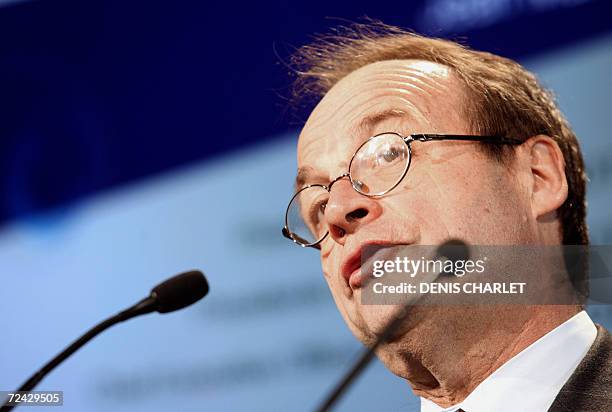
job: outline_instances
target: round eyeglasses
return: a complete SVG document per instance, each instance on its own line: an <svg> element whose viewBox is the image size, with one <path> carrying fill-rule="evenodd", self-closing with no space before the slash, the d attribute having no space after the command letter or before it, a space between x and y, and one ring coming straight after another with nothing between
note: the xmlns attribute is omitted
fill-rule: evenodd
<svg viewBox="0 0 612 412"><path fill-rule="evenodd" d="M394 132L386 132L372 137L365 141L356 151L349 164L348 173L342 175L333 180L327 185L315 184L307 185L296 192L291 199L287 208L285 216L285 224L282 231L283 235L299 245L305 247L317 247L328 235L328 226L324 214L333 184L339 180L348 177L353 189L362 195L375 198L383 196L398 186L405 176L410 166L412 157L411 142L416 141L424 142L435 140L456 140L515 145L522 144L520 140L510 138L493 136L453 135L425 134L414 134L404 137Z"/></svg>

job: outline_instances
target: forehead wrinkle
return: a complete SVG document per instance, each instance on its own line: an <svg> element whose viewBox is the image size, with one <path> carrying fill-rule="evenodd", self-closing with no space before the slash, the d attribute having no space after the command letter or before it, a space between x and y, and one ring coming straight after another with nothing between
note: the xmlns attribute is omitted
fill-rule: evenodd
<svg viewBox="0 0 612 412"><path fill-rule="evenodd" d="M421 70L409 67L403 67L401 68L390 68L384 71L379 72L365 80L360 82L360 84L367 83L365 84L372 83L379 81L398 81L402 82L411 81L429 86L429 88L447 91L448 89L450 78L450 71L444 71L443 74L436 72L424 72Z"/></svg>
<svg viewBox="0 0 612 412"><path fill-rule="evenodd" d="M362 94L366 94L371 99L372 89L379 89L381 94L385 95L389 93L390 88L395 91L402 92L417 91L416 96L420 96L426 98L423 100L430 100L433 94L440 94L447 95L450 88L447 81L449 77L437 75L435 79L431 73L425 73L414 69L406 68L400 71L396 70L391 70L371 76L358 83L359 87L355 88L345 87L342 91L334 100L341 100L341 104L333 107L333 110L326 111L323 106L332 105L327 101L317 111L315 119L316 123L311 127L315 130L329 122L351 102L360 98Z"/></svg>
<svg viewBox="0 0 612 412"><path fill-rule="evenodd" d="M342 113L346 106L338 107L322 119L318 117L316 123L311 122L307 131L309 135L324 135L330 124L339 123L344 123L348 125L346 129L340 131L341 135L335 135L336 139L341 138L350 138L356 142L360 141L364 137L370 137L374 128L379 124L391 118L403 119L418 124L427 125L431 130L417 130L421 132L432 132L430 119L425 115L422 109L413 102L410 97L421 97L419 92L399 88L393 89L396 95L389 95L389 89L382 89L373 95L372 91L366 88L355 95L355 101L364 93L367 97L367 101L376 100L377 102L369 105L355 113ZM334 139L315 138L302 145L301 152L306 151L310 145L330 145ZM423 98L419 106L424 106L427 112L430 104ZM393 99L398 101L394 104L389 104L388 101ZM346 122L341 122L341 118L346 118ZM388 130L396 133L400 130ZM413 126L411 132L417 131ZM405 83L398 82L402 87ZM372 110L381 106L384 108ZM350 108L352 112L356 108ZM338 128L331 128L332 131ZM333 135L339 132L332 132Z"/></svg>
<svg viewBox="0 0 612 412"><path fill-rule="evenodd" d="M407 90L416 91L420 94L430 93L429 92L426 87L422 87L423 85L427 86L425 83L418 81L411 83L405 81L401 79L396 80L384 79L386 80L371 81L367 81L363 83L364 85L382 88L381 92L385 92L386 95L391 91L402 91ZM364 94L372 91L370 90L364 90Z"/></svg>
<svg viewBox="0 0 612 412"><path fill-rule="evenodd" d="M403 94L408 94L416 97L422 99L422 104L428 105L433 99L451 95L449 92L450 88L446 85L441 84L437 82L430 82L419 79L412 78L411 81L406 81L401 78L397 80L390 80L380 81L381 91L380 95L386 95L390 92L395 92ZM364 85L371 85L375 87L379 86L377 81L365 81ZM364 89L363 93L370 93L372 92ZM415 107L414 103L412 106Z"/></svg>
<svg viewBox="0 0 612 412"><path fill-rule="evenodd" d="M378 124L391 118L395 118L407 120L416 123L421 122L431 128L431 123L427 116L422 112L424 111L411 101L408 97L415 94L410 91L400 90L395 90L401 95L389 96L384 95L387 101L392 100L396 100L401 103L387 104L376 103L368 106L352 116L348 123L352 125L350 129L353 133L362 134L369 134ZM419 130L422 132L431 132L431 130ZM373 110L381 105L384 108ZM429 105L425 105L427 109Z"/></svg>
<svg viewBox="0 0 612 412"><path fill-rule="evenodd" d="M363 72L370 72L374 71L378 76L391 75L398 73L412 73L421 77L437 78L446 80L453 75L453 70L449 67L442 64L436 63L430 61L416 60L397 60L393 61L382 61L374 63L368 66L363 66Z"/></svg>
<svg viewBox="0 0 612 412"><path fill-rule="evenodd" d="M418 119L426 122L427 120L414 105L407 100L401 99L402 105L409 106L411 110L407 111L399 105L390 105L382 109L372 110L379 105L372 105L365 109L355 116L350 123L351 134L360 137L369 137L373 136L375 128L382 123L389 120L395 119L414 123ZM385 130L385 132L394 132L399 133L401 130Z"/></svg>
<svg viewBox="0 0 612 412"><path fill-rule="evenodd" d="M423 77L416 77L405 75L399 75L395 77L380 79L368 79L361 82L361 88L356 92L353 90L346 90L343 94L339 95L347 101L354 99L362 93L371 93L373 88L377 88L383 91L395 90L403 88L417 90L424 94L429 94L448 93L449 87L437 81ZM345 96L349 94L351 96Z"/></svg>
<svg viewBox="0 0 612 412"><path fill-rule="evenodd" d="M376 101L375 103L371 104L364 108L360 108L359 112L353 114L347 113L345 117L350 118L353 123L355 118L366 117L366 113L370 111L373 107L380 106L386 107L381 112L393 109L400 111L405 115L411 115L410 111L421 112L417 105L406 99L410 96L414 96L418 98L422 97L420 93L416 93L412 90L399 88L379 90L374 93L370 89L362 92L367 98L365 103L368 103L372 101ZM400 100L403 102L408 102L409 112L405 107L401 107L396 104L389 104L390 101L395 99ZM354 97L360 97L361 93L359 93Z"/></svg>
<svg viewBox="0 0 612 412"><path fill-rule="evenodd" d="M413 88L419 90L424 93L435 94L447 94L449 91L449 87L443 82L437 81L428 77L423 76L421 77L417 76L417 77L409 75L398 76L398 79L393 81L400 84L407 88Z"/></svg>
<svg viewBox="0 0 612 412"><path fill-rule="evenodd" d="M433 85L442 85L450 82L451 76L435 76L415 70L409 69L405 69L403 70L396 70L378 73L369 77L369 78L358 83L362 84L365 82L386 81L390 79L394 79L402 81L406 79L427 83Z"/></svg>
<svg viewBox="0 0 612 412"><path fill-rule="evenodd" d="M390 71L388 75L395 76L405 76L419 78L429 81L445 83L449 81L452 76L450 70L441 72L425 72L417 68L411 67L404 67L396 69L395 71Z"/></svg>
<svg viewBox="0 0 612 412"><path fill-rule="evenodd" d="M366 94L369 100L381 97L386 99L395 97L399 97L409 110L409 112L414 112L415 118L430 125L428 118L423 114L423 110L410 100L410 96L420 99L419 106L422 106L427 112L431 111L432 101L437 95L447 96L450 88L446 85L435 81L429 81L424 75L423 79L415 78L411 77L412 82L408 82L400 77L399 80L388 80L372 79L364 81L361 85L374 86L371 88L365 87L352 97L357 100L361 94ZM380 91L372 96L372 89L378 89ZM396 96L390 95L390 92L398 93ZM356 117L361 116L365 109Z"/></svg>

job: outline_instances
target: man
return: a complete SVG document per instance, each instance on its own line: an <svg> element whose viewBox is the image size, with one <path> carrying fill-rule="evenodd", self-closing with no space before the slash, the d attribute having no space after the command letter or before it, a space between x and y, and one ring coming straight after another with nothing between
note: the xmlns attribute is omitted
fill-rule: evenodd
<svg viewBox="0 0 612 412"><path fill-rule="evenodd" d="M372 345L393 315L392 306L362 304L363 280L359 272L361 251L368 245L439 245L452 238L476 245L528 245L589 244L585 216L585 175L578 141L549 94L530 73L513 61L490 54L471 50L450 41L426 38L378 23L354 26L299 50L294 61L299 66L296 93L320 98L301 132L297 151L298 161L297 192L289 206L283 233L297 244L319 248L323 272L337 306L351 331L366 345ZM611 375L612 367L612 340L605 328L595 325L580 305L469 306L413 306L398 336L377 350L377 356L395 374L406 379L421 400L421 411L612 411ZM381 163L400 166L375 178L366 166Z"/></svg>

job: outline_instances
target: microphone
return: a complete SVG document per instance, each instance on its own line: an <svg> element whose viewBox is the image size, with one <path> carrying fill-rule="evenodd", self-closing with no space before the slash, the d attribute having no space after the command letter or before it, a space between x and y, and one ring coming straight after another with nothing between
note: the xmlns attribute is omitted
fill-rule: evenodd
<svg viewBox="0 0 612 412"><path fill-rule="evenodd" d="M203 298L209 292L209 285L203 273L197 270L182 273L170 278L151 289L150 295L128 308L98 324L83 335L60 353L27 380L17 391L31 391L46 375L77 350L101 332L114 325L137 316L156 311L160 313L167 313L185 308ZM2 412L7 412L13 409L15 405L8 405L8 400L0 410Z"/></svg>
<svg viewBox="0 0 612 412"><path fill-rule="evenodd" d="M318 412L323 412L330 411L335 404L350 386L355 379L359 376L374 357L376 349L381 345L389 341L404 321L414 301L410 299L407 304L402 305L385 327L375 342L370 348L366 348L348 372L343 377L316 410ZM469 258L469 249L465 242L457 239L451 239L438 247L436 251L436 258L438 259L446 257L448 260L455 261Z"/></svg>

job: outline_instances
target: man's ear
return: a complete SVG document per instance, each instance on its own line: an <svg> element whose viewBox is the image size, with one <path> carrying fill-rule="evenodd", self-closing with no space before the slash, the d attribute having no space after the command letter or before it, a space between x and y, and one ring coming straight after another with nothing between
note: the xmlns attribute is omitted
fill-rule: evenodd
<svg viewBox="0 0 612 412"><path fill-rule="evenodd" d="M532 179L531 196L532 209L535 218L540 218L551 212L555 211L566 201L568 194L568 189L563 155L558 145L551 137L544 135L538 135L530 138L523 144L528 156Z"/></svg>

